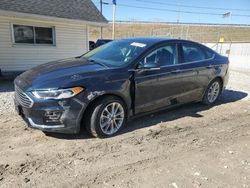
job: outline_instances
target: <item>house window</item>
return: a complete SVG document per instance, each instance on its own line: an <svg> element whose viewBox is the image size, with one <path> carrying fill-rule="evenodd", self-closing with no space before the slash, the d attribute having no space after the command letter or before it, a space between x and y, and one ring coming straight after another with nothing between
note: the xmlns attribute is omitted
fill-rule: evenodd
<svg viewBox="0 0 250 188"><path fill-rule="evenodd" d="M13 32L14 42L16 44L28 44L47 45L53 45L55 44L54 35L54 28L52 27L38 27L34 26L18 25L14 24L13 27Z"/></svg>

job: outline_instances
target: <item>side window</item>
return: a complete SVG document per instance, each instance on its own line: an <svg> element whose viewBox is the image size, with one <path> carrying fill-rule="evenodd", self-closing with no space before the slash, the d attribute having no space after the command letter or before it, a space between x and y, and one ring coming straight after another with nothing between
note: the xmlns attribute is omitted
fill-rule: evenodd
<svg viewBox="0 0 250 188"><path fill-rule="evenodd" d="M206 59L205 53L203 51L200 47L190 44L182 44L183 55L182 62L183 63L185 63L197 61L201 61Z"/></svg>
<svg viewBox="0 0 250 188"><path fill-rule="evenodd" d="M172 44L174 45L167 45L159 48L155 50L149 54L144 58L144 60L143 64L149 63L155 63L159 65L160 66L165 66L177 64L176 46L176 45Z"/></svg>
<svg viewBox="0 0 250 188"><path fill-rule="evenodd" d="M213 52L209 50L205 50L206 55L208 59L215 57L214 56L214 52Z"/></svg>

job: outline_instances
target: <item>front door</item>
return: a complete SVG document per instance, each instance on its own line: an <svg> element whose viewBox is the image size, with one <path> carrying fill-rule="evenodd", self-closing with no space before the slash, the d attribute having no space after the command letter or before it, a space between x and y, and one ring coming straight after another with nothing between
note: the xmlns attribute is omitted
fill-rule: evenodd
<svg viewBox="0 0 250 188"><path fill-rule="evenodd" d="M179 64L178 55L177 44L167 44L150 52L140 63L138 69L135 73L135 114L156 110L167 106L176 104L184 101L177 101L185 98L185 94L191 92L194 88L195 79L197 75L197 71L183 66L184 65ZM144 69L147 63L156 63L160 69Z"/></svg>

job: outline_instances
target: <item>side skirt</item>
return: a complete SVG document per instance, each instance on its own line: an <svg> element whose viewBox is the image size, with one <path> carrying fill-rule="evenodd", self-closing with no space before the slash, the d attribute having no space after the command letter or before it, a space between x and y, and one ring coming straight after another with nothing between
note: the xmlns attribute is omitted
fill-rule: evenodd
<svg viewBox="0 0 250 188"><path fill-rule="evenodd" d="M152 111L140 113L129 117L128 120L129 121L130 121L137 118L142 117L146 115L153 114L157 112L158 112L170 109L174 109L186 104L201 102L200 98L199 100L191 101L192 102L180 103L176 104L167 106L162 108L157 109Z"/></svg>

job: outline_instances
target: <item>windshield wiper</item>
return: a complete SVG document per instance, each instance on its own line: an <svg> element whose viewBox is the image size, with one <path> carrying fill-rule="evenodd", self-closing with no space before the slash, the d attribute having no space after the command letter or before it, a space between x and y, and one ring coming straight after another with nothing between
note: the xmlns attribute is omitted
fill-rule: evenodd
<svg viewBox="0 0 250 188"><path fill-rule="evenodd" d="M98 64L107 68L110 68L108 66L103 63L99 62L96 61L92 59L88 59L88 61L93 63Z"/></svg>

